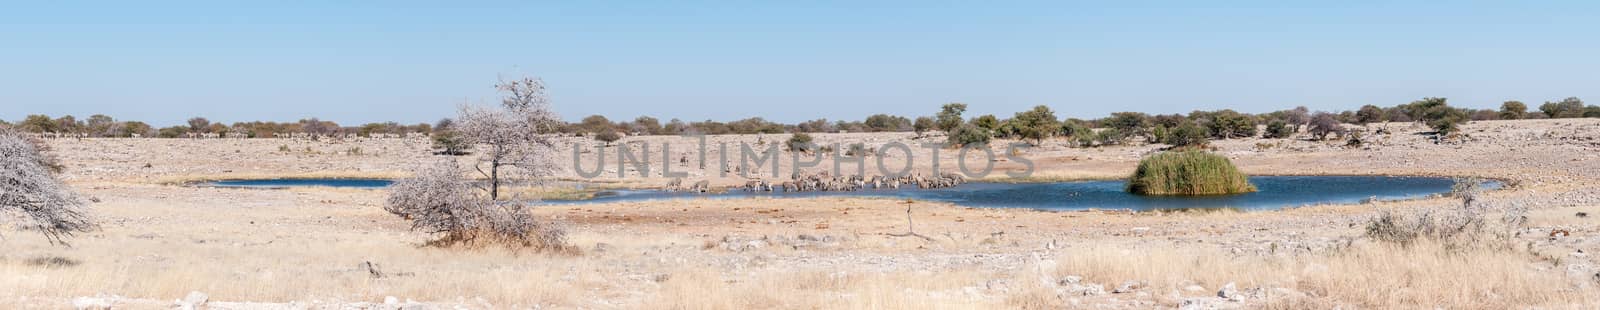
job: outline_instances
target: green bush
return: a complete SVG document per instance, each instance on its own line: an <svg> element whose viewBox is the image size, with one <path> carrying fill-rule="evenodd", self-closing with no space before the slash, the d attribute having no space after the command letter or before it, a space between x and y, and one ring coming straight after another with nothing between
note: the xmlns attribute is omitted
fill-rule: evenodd
<svg viewBox="0 0 1600 310"><path fill-rule="evenodd" d="M808 152L813 150L816 146L812 144L813 139L810 135L803 133L795 133L787 140L786 145L791 152Z"/></svg>
<svg viewBox="0 0 1600 310"><path fill-rule="evenodd" d="M1099 131L1095 136L1095 140L1101 145L1117 145L1122 143L1127 139L1128 135L1127 133L1116 128L1106 128Z"/></svg>
<svg viewBox="0 0 1600 310"><path fill-rule="evenodd" d="M622 137L620 134L613 130L605 130L607 131L602 131L594 135L594 139L604 142L608 144L615 142L621 139Z"/></svg>
<svg viewBox="0 0 1600 310"><path fill-rule="evenodd" d="M1208 144L1207 136L1209 135L1208 130L1190 122L1179 125L1179 126L1167 132L1163 142L1176 147L1201 146Z"/></svg>
<svg viewBox="0 0 1600 310"><path fill-rule="evenodd" d="M1257 189L1249 182L1247 176L1242 173L1225 157L1194 149L1162 152L1143 159L1128 182L1127 190L1132 193L1142 195L1220 195L1253 192Z"/></svg>
<svg viewBox="0 0 1600 310"><path fill-rule="evenodd" d="M971 124L966 124L955 129L948 137L948 143L957 146L980 145L987 145L991 138L990 133L986 130L977 127Z"/></svg>
<svg viewBox="0 0 1600 310"><path fill-rule="evenodd" d="M1274 120L1268 124L1264 133L1263 134L1263 138L1274 138L1278 139L1289 138L1294 134L1294 130L1285 122L1281 120Z"/></svg>

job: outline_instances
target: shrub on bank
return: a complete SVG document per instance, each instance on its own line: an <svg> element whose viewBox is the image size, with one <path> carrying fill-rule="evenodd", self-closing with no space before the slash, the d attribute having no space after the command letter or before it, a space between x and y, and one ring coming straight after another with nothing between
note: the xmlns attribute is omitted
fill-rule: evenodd
<svg viewBox="0 0 1600 310"><path fill-rule="evenodd" d="M1127 190L1132 193L1142 195L1219 195L1253 192L1257 189L1249 182L1247 176L1242 173L1225 157L1199 150L1190 149L1186 150L1162 152L1142 159L1128 183Z"/></svg>
<svg viewBox="0 0 1600 310"><path fill-rule="evenodd" d="M62 167L48 152L47 146L41 142L29 139L9 129L0 129L0 218L9 218L15 214L26 220L18 224L26 229L40 232L53 244L65 244L65 239L77 233L91 231L95 226L87 214L88 203L55 175L61 172Z"/></svg>
<svg viewBox="0 0 1600 310"><path fill-rule="evenodd" d="M384 207L386 211L412 221L411 230L440 235L428 244L440 246L481 246L498 244L513 248L530 248L543 251L569 251L565 240L567 232L551 223L538 221L526 205L516 202L505 202L495 201L476 192L472 184L461 176L460 167L452 160L445 160L417 172L414 177L396 181L390 188Z"/></svg>
<svg viewBox="0 0 1600 310"><path fill-rule="evenodd" d="M986 145L990 142L991 136L988 131L974 125L969 124L962 125L950 133L947 139L949 144L956 146L981 145Z"/></svg>
<svg viewBox="0 0 1600 310"><path fill-rule="evenodd" d="M1192 123L1184 123L1170 130L1163 140L1166 143L1175 147L1203 146L1208 143L1208 130Z"/></svg>
<svg viewBox="0 0 1600 310"><path fill-rule="evenodd" d="M1285 121L1279 120L1274 120L1268 124L1263 135L1264 138L1282 139L1291 137L1294 133L1293 128L1288 125Z"/></svg>
<svg viewBox="0 0 1600 310"><path fill-rule="evenodd" d="M1390 210L1382 210L1366 224L1364 235L1373 240L1407 246L1423 241L1440 244L1449 249L1470 249L1477 248L1503 250L1516 249L1517 234L1527 225L1526 207L1515 204L1493 204L1481 197L1484 181L1475 177L1457 180L1449 196L1461 200L1461 207L1413 210L1407 213Z"/></svg>
<svg viewBox="0 0 1600 310"><path fill-rule="evenodd" d="M814 150L815 146L813 143L813 137L805 133L795 133L785 143L791 152L809 152Z"/></svg>

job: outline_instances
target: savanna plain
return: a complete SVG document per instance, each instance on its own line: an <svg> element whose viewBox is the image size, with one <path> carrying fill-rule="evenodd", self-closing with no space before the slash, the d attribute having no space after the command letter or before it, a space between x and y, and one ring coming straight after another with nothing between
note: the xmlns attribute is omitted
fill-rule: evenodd
<svg viewBox="0 0 1600 310"><path fill-rule="evenodd" d="M48 139L47 144L66 166L62 177L89 200L100 229L69 239L70 246L54 245L36 234L7 228L0 243L0 304L21 308L170 308L201 292L207 307L231 309L277 308L894 309L1037 308L1308 308L1592 309L1600 305L1600 224L1600 119L1477 121L1462 126L1463 139L1436 143L1419 123L1383 123L1351 128L1369 133L1363 145L1290 139L1235 139L1216 141L1209 146L1250 175L1414 175L1487 178L1503 182L1505 188L1478 193L1469 206L1457 195L1340 205L1315 205L1263 211L1207 210L1139 212L1109 209L1058 211L966 207L938 202L852 197L699 199L541 205L534 212L567 230L570 250L537 252L488 247L469 249L428 246L431 235L410 230L410 222L383 210L386 191L325 188L250 189L195 186L197 180L296 177L405 178L413 167L440 160L472 161L471 156L434 155L426 139ZM1126 178L1143 155L1159 151L1161 144L1076 148L1049 139L1020 153L1035 165L1032 177L1010 180L999 172L1023 170L1023 163L995 158L996 175L979 182L1026 182ZM712 163L702 169L692 157L697 141L680 137L625 137L616 144L653 144L650 161L724 189L749 181ZM659 188L669 179L625 169L619 178L613 161L599 179L584 180L571 171L560 171L563 181L523 190L538 195L585 195L599 188ZM910 133L815 133L818 144L943 141ZM913 148L912 166L929 174L933 157L952 173L958 152ZM787 134L710 136L710 141L762 145L787 140ZM592 142L577 152L563 145L557 162L593 167ZM825 158L814 170L831 169L833 158ZM908 157L883 158L895 168ZM670 156L660 154L661 144L672 144ZM867 159L867 172L875 171L877 158ZM1006 153L1005 143L993 143L995 153ZM969 152L975 163L989 160Z"/></svg>

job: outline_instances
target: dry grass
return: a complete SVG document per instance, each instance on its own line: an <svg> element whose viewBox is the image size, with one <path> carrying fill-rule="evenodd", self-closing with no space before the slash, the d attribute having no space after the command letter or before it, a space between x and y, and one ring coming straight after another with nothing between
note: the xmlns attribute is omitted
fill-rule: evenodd
<svg viewBox="0 0 1600 310"><path fill-rule="evenodd" d="M673 275L664 284L659 298L648 303L662 309L985 309L997 306L985 299L945 292L952 291L959 292L964 287L982 284L982 277L972 272L951 272L924 274L904 272L863 274L859 273L815 271L769 273L748 280L730 279L713 270L698 270Z"/></svg>
<svg viewBox="0 0 1600 310"><path fill-rule="evenodd" d="M1079 275L1092 282L1115 283L1131 280L1147 281L1157 292L1181 290L1191 284L1205 287L1200 295L1214 294L1225 283L1236 282L1239 288L1290 288L1308 295L1304 298L1272 301L1280 305L1307 304L1343 304L1372 308L1438 307L1450 309L1483 309L1534 306L1565 306L1596 303L1600 293L1591 288L1576 288L1558 273L1536 272L1533 256L1526 252L1485 250L1462 251L1433 243L1418 243L1407 247L1385 244L1357 243L1349 247L1325 253L1264 256L1237 255L1206 248L1178 248L1159 246L1114 249L1096 248L1074 250L1060 257L1058 276Z"/></svg>
<svg viewBox="0 0 1600 310"><path fill-rule="evenodd" d="M963 208L934 203L915 203L916 231L934 237L935 241L887 236L905 231L904 205L892 200L830 198L721 200L687 199L540 208L537 214L570 223L570 242L584 250L581 256L514 253L499 249L444 249L419 246L432 236L407 231L407 222L382 211L382 191L338 189L242 190L153 185L160 180L301 177L398 177L419 164L439 159L428 154L426 141L309 142L285 140L65 139L52 141L66 163L68 184L101 201L90 206L104 229L74 238L72 248L54 247L34 233L8 230L0 244L0 304L25 308L65 308L73 297L104 293L151 300L158 309L193 290L207 293L216 301L313 302L313 307L339 307L338 302L380 301L387 296L479 308L748 308L1145 308L1178 306L1173 289L1186 298L1213 298L1220 285L1235 281L1241 289L1284 286L1309 295L1223 305L1276 309L1375 308L1588 308L1600 303L1591 278L1567 278L1568 266L1594 266L1595 259L1573 255L1576 249L1592 249L1599 206L1541 207L1528 215L1537 235L1520 237L1541 244L1533 249L1453 250L1425 242L1406 247L1364 242L1336 250L1263 254L1250 247L1267 242L1312 241L1358 236L1371 206L1320 206L1281 211L1049 212ZM1491 195L1556 201L1559 194L1592 187L1597 158L1580 151L1600 119L1468 123L1476 137L1512 144L1435 145L1406 133L1368 141L1373 150L1351 149L1303 141L1284 141L1269 151L1255 150L1251 139L1218 141L1212 144L1247 172L1264 174L1477 175L1525 178L1524 187ZM1033 181L1123 178L1154 146L1063 148L1048 146L1028 151L1040 168ZM1109 289L1126 280L1144 280L1152 286L1139 293L1063 298L1055 286L1042 284L1022 256L1041 251L1058 263L1053 275L1078 274ZM801 234L839 238L838 244L806 248L774 245L741 253L714 246L724 235L794 237ZM816 137L824 142L882 142L906 137L889 134L829 134ZM672 168L721 185L743 184L744 178L716 178L716 170L691 169L693 163ZM1503 124L1542 138L1557 133L1561 140L1497 139ZM1378 203L1395 209L1447 204L1442 198ZM630 177L604 186L659 186L666 179ZM631 140L672 141L674 151L694 149L690 141L674 137L627 137ZM1544 236L1554 228L1571 229L1573 237L1549 242ZM711 142L760 140L755 136L713 136ZM387 276L374 279L361 265L375 262ZM1006 280L1006 291L984 288L990 280ZM360 146L362 157L330 153ZM945 169L952 169L954 153L942 152ZM1019 164L1001 161L995 175ZM1180 291L1190 283L1206 287L1198 292ZM284 143L296 153L272 152ZM298 152L310 145L322 154ZM1044 243L1066 247L1045 251Z"/></svg>

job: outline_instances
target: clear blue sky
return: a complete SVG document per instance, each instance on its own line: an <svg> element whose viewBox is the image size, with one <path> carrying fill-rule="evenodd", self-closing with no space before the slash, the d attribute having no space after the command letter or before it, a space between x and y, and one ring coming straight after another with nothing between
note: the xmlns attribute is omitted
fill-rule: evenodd
<svg viewBox="0 0 1600 310"><path fill-rule="evenodd" d="M989 3L984 1L727 1L571 2L563 3L448 1L229 1L12 1L0 5L0 119L16 121L26 114L104 114L166 126L196 115L217 121L292 120L314 116L348 125L375 121L430 122L453 114L458 103L491 103L497 74L523 72L545 78L559 113L571 121L593 113L621 120L643 115L690 120L729 120L752 116L787 122L818 118L858 120L869 114L930 115L944 102L970 103L971 113L1006 115L1043 103L1064 116L1088 118L1125 110L1166 113L1225 108L1257 113L1305 104L1315 110L1353 109L1363 104L1394 105L1426 96L1447 96L1453 105L1492 107L1509 98L1536 104L1573 95L1600 102L1600 5L1592 1L1403 2L1333 1L1317 5L1285 4L1292 1L1059 1Z"/></svg>

